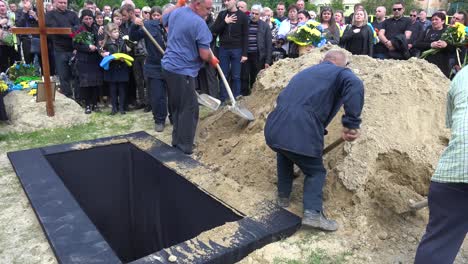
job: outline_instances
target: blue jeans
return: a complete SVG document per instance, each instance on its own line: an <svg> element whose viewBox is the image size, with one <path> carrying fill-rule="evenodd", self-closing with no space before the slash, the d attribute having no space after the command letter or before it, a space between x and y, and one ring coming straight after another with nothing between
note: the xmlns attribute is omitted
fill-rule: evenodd
<svg viewBox="0 0 468 264"><path fill-rule="evenodd" d="M232 49L226 49L220 46L219 50L219 54L220 66L227 80L230 75L232 85L231 89L235 98L240 95L241 87L241 81L240 77L241 71L241 62L240 62L242 55L242 48ZM223 82L220 77L220 99L223 103L229 97Z"/></svg>
<svg viewBox="0 0 468 264"><path fill-rule="evenodd" d="M322 157L318 158L306 156L280 149L274 149L277 153L277 163L278 185L278 197L289 197L292 191L293 177L293 165L296 164L301 169L305 176L304 182L303 199L303 206L304 210L310 210L323 211L323 201L322 197L323 191L322 191L324 183L325 183L326 171L323 165Z"/></svg>
<svg viewBox="0 0 468 264"><path fill-rule="evenodd" d="M60 88L62 93L66 96L71 98L73 95L73 80L72 69L69 62L73 54L72 52L60 51L55 51L55 61L57 73L60 79ZM79 98L77 94L75 94L75 98Z"/></svg>
<svg viewBox="0 0 468 264"><path fill-rule="evenodd" d="M160 124L164 124L167 116L167 100L166 83L162 79L154 78L149 77L148 80L148 87L150 96L150 100L152 109L153 116L155 123Z"/></svg>
<svg viewBox="0 0 468 264"><path fill-rule="evenodd" d="M468 232L468 184L464 183L443 183L431 182L429 190L428 200L429 212L429 222L426 228L426 232L422 238L417 250L415 260L415 264L424 264L453 263L458 252Z"/></svg>

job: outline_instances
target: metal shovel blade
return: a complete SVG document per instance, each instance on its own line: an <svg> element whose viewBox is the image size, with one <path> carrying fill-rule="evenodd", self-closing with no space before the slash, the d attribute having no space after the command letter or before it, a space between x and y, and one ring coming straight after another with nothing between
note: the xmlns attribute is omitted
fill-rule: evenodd
<svg viewBox="0 0 468 264"><path fill-rule="evenodd" d="M238 104L233 105L235 106L229 106L229 110L235 114L249 121L253 121L254 120L254 116L253 115L249 110L242 106Z"/></svg>
<svg viewBox="0 0 468 264"><path fill-rule="evenodd" d="M220 100L217 99L206 94L199 94L197 91L197 95L198 103L207 107L214 111L216 111L219 107L221 103Z"/></svg>

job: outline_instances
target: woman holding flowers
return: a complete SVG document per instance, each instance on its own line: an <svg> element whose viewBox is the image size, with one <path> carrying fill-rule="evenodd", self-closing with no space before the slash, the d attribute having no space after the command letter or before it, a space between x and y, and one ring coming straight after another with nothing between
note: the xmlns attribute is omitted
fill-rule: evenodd
<svg viewBox="0 0 468 264"><path fill-rule="evenodd" d="M288 57L293 58L298 57L298 48L296 44L292 42L288 41L287 36L295 30L299 23L297 15L298 15L298 7L295 5L290 5L288 8L288 18L281 22L278 32L278 36L277 45L281 47L286 53Z"/></svg>
<svg viewBox="0 0 468 264"><path fill-rule="evenodd" d="M347 26L340 40L340 45L354 55L367 55L372 57L373 53L373 30L367 25L368 17L367 13L364 9L359 9L354 13L351 25Z"/></svg>
<svg viewBox="0 0 468 264"><path fill-rule="evenodd" d="M323 35L329 44L338 45L340 40L340 31L336 23L334 18L332 9L329 7L325 7L321 10L319 20L321 23L323 30Z"/></svg>
<svg viewBox="0 0 468 264"><path fill-rule="evenodd" d="M80 17L81 26L72 33L74 49L77 51L76 56L76 63L79 79L80 91L82 98L85 102L86 108L85 113L89 114L93 111L98 111L97 106L97 100L99 89L98 87L103 84L103 74L100 66L99 65L101 59L98 52L98 27L95 23L92 11L88 10L83 10Z"/></svg>
<svg viewBox="0 0 468 264"><path fill-rule="evenodd" d="M444 33L448 29L444 25L445 19L446 17L444 13L440 12L437 12L432 15L431 21L433 25L427 29L415 43L414 47L418 49L422 52L421 58L423 58L432 63L438 66L441 71L449 78L450 72L449 61L450 57L455 51L455 47L442 38Z"/></svg>

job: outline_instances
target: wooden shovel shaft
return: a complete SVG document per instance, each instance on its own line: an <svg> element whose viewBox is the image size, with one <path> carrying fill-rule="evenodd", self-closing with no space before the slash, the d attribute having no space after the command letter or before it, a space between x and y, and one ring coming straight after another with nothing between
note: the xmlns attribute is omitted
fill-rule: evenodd
<svg viewBox="0 0 468 264"><path fill-rule="evenodd" d="M236 102L229 84L219 64L219 62L216 66L216 67L221 78L227 91L229 96L232 103L233 108L234 107L236 106ZM214 55L211 49L210 50L210 51L213 57Z"/></svg>
<svg viewBox="0 0 468 264"><path fill-rule="evenodd" d="M344 139L341 137L339 138L326 147L323 151L323 155L327 154L329 152L334 149L342 143L344 142Z"/></svg>
<svg viewBox="0 0 468 264"><path fill-rule="evenodd" d="M165 53L161 46L160 46L154 38L146 28L143 24L141 27L142 29L148 37L153 43L161 53L162 54L164 54Z"/></svg>
<svg viewBox="0 0 468 264"><path fill-rule="evenodd" d="M428 200L426 199L423 200L418 202L412 203L410 203L410 208L415 211L419 210L427 206L428 206Z"/></svg>

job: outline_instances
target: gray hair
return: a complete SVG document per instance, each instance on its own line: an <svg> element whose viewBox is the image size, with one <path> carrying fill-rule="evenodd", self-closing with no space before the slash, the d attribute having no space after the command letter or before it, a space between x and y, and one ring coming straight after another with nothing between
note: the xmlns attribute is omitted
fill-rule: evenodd
<svg viewBox="0 0 468 264"><path fill-rule="evenodd" d="M324 56L323 61L329 61L335 64L335 65L343 67L347 65L348 61L348 58L346 54L343 50L335 49L330 49Z"/></svg>
<svg viewBox="0 0 468 264"><path fill-rule="evenodd" d="M260 12L258 13L262 13L263 12L263 8L261 4L254 4L253 6L252 4L251 10L256 10Z"/></svg>
<svg viewBox="0 0 468 264"><path fill-rule="evenodd" d="M172 8L175 6L174 4L170 3L166 4L162 7L162 9L163 14L167 9Z"/></svg>

